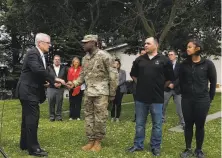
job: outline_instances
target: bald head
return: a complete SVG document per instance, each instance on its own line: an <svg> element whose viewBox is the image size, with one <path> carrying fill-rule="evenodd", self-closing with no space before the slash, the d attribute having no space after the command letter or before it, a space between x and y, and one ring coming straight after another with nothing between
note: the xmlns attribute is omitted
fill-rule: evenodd
<svg viewBox="0 0 222 158"><path fill-rule="evenodd" d="M146 39L145 42L145 46L144 47L147 53L150 54L157 53L158 47L158 43L157 39L154 38L154 37L150 37Z"/></svg>

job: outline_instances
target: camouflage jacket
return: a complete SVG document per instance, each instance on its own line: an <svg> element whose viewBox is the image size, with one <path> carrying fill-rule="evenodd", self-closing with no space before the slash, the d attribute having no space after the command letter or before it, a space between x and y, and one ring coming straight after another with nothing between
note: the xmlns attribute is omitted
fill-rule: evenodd
<svg viewBox="0 0 222 158"><path fill-rule="evenodd" d="M111 55L105 51L98 49L97 49L91 54L88 53L83 57L82 62L82 70L78 79L73 81L74 85L76 86L80 85L85 81L86 85L85 94L89 96L98 96L102 95L115 96L117 85L118 87L118 75L117 70L113 67L114 61Z"/></svg>

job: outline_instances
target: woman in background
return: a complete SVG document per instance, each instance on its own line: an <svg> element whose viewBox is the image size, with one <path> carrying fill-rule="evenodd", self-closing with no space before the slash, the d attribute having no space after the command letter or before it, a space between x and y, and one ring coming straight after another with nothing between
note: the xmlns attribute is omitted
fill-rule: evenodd
<svg viewBox="0 0 222 158"><path fill-rule="evenodd" d="M126 72L124 70L120 69L121 65L121 63L119 59L116 59L115 62L115 67L117 68L119 75L119 82L116 92L115 98L113 102L113 106L111 112L111 119L112 123L114 121L119 122L120 115L121 111L121 106L123 94L126 93L127 89L126 91L126 84L125 86L126 78Z"/></svg>
<svg viewBox="0 0 222 158"><path fill-rule="evenodd" d="M69 107L70 111L69 120L80 120L81 105L82 101L83 94L84 90L84 86L77 86L69 91L69 95L70 109ZM79 76L81 71L80 61L79 58L75 57L74 57L72 61L71 67L70 67L68 71L67 80L70 81L76 80Z"/></svg>

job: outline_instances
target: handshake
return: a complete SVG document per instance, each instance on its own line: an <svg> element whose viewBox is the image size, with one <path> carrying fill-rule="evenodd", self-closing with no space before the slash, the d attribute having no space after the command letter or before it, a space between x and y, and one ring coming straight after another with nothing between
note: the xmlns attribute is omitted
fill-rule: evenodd
<svg viewBox="0 0 222 158"><path fill-rule="evenodd" d="M66 83L63 79L57 78L55 78L55 82L54 86L57 88L59 88L63 85L67 87L68 89L72 89L74 86L74 84L70 81L69 81ZM46 81L46 84L43 85L47 88L48 88L50 84L50 83Z"/></svg>

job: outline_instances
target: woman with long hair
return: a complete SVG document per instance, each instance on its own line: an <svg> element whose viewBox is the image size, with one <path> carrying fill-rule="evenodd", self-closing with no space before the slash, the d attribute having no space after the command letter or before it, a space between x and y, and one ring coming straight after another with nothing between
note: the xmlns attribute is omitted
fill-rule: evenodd
<svg viewBox="0 0 222 158"><path fill-rule="evenodd" d="M201 54L203 50L202 44L197 39L193 39L188 42L187 47L187 58L181 64L179 77L182 97L182 109L185 122L185 126L184 133L185 137L186 149L180 155L181 158L185 158L189 157L193 155L198 158L204 158L204 154L202 150L202 147L204 139L204 128L205 122L210 106L210 104L214 97L216 88L216 82L217 76L215 67L212 61L209 60L202 57ZM196 129L195 133L196 139L196 148L193 154L191 147L193 134L193 127L195 123ZM210 83L210 88L208 92L208 80Z"/></svg>
<svg viewBox="0 0 222 158"><path fill-rule="evenodd" d="M116 59L115 62L115 66L117 69L119 76L119 82L118 82L119 84L116 91L115 99L113 101L113 106L111 112L111 119L112 123L114 121L119 122L119 120L121 112L121 106L122 100L124 93L126 93L127 89L126 91L126 84L125 86L126 78L126 73L125 71L121 69L121 63L119 59Z"/></svg>

